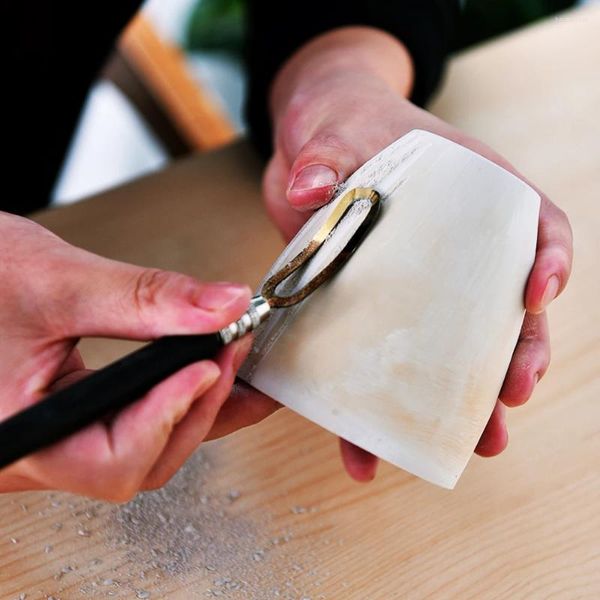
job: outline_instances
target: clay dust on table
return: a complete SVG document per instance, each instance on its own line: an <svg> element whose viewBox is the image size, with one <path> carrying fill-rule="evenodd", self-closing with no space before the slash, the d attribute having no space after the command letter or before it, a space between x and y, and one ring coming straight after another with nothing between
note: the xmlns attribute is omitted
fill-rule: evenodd
<svg viewBox="0 0 600 600"><path fill-rule="evenodd" d="M273 537L268 535L273 530L270 514L243 513L238 507L243 500L243 489L219 489L218 474L212 467L209 452L204 449L197 452L163 489L140 494L128 504L115 508L109 521L109 544L125 553L130 565L119 587L135 591L137 598L159 598L161 589L166 592L174 587L187 590L194 597L293 600L304 598L314 600L323 596L307 594L297 582L298 574L304 571L297 556L285 546L293 539L293 532L286 530ZM178 581L173 587L173 578Z"/></svg>
<svg viewBox="0 0 600 600"><path fill-rule="evenodd" d="M277 529L274 516L266 510L262 513L254 506L251 511L244 509L244 488L223 488L219 481L218 469L210 463L214 446L196 452L166 486L156 491L142 493L129 503L119 506L66 495L57 500L55 494L47 495L48 505L39 515L49 519L48 528L56 535L68 533L69 539L88 545L85 553L74 553L56 571L52 579L53 584L22 591L27 600L107 598L142 600L164 598L172 594L178 598L227 598L249 600L322 600L327 597L318 590L328 574L319 567L314 546L302 539L305 526L310 525L310 514L318 509L292 504L286 511L298 516L293 528ZM40 554L52 559L57 540L45 540L40 545ZM92 558L95 547L98 553Z"/></svg>

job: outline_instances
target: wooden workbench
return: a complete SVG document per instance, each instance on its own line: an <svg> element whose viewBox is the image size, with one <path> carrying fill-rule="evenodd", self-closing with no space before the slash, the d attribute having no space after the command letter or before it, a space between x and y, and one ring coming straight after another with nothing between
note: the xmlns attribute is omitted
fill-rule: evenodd
<svg viewBox="0 0 600 600"><path fill-rule="evenodd" d="M204 446L164 491L143 494L127 506L116 507L63 494L31 493L0 496L0 598L127 598L287 598L381 600L401 598L558 599L600 598L600 280L598 266L600 255L600 7L571 13L459 56L452 62L446 87L432 110L501 151L569 213L575 233L575 269L568 291L550 309L554 363L527 406L508 412L511 441L508 450L496 459L473 458L454 492L439 489L385 464L370 485L355 484L342 472L335 437L285 410L257 426ZM214 154L194 157L96 199L42 215L39 220L69 240L103 254L138 263L181 270L206 279L232 278L255 283L282 245L260 208L259 166L244 143ZM98 366L129 347L112 342L86 341L82 348L91 366Z"/></svg>

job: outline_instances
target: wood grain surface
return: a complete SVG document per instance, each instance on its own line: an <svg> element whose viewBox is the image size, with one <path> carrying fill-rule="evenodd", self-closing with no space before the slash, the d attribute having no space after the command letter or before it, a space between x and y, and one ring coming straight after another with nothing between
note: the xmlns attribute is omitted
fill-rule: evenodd
<svg viewBox="0 0 600 600"><path fill-rule="evenodd" d="M0 597L4 599L154 598L187 599L218 597L252 599L287 598L381 600L401 598L567 599L600 597L600 279L597 266L600 255L600 123L596 115L600 100L600 8L569 14L459 56L452 63L446 86L432 110L487 142L509 158L569 213L575 234L575 270L568 290L550 309L554 363L527 406L509 411L510 446L498 459L473 458L454 492L444 491L385 464L370 485L355 484L342 472L334 437L288 411L281 411L261 424L202 447L186 467L164 490L141 495L129 505L115 506L58 493L28 493L0 496ZM242 279L254 284L283 245L260 208L259 166L243 143L214 154L195 157L91 201L40 215L40 221L72 242L116 258L183 271L209 279ZM89 364L97 367L130 347L121 343L87 340L82 347Z"/></svg>

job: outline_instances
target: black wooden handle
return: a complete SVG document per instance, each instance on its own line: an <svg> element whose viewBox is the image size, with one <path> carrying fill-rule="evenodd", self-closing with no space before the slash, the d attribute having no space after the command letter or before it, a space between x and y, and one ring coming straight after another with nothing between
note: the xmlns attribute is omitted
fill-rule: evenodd
<svg viewBox="0 0 600 600"><path fill-rule="evenodd" d="M182 368L196 361L213 358L223 343L219 333L205 335L171 336L161 338L128 355L72 385L47 397L40 402L0 423L0 468L68 436L114 411L123 408L141 397L157 384Z"/></svg>

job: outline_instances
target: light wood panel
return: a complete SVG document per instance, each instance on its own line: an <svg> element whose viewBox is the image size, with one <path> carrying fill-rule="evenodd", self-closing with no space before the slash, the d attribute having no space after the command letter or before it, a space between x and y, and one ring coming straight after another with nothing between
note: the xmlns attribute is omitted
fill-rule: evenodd
<svg viewBox="0 0 600 600"><path fill-rule="evenodd" d="M190 147L199 150L209 150L223 145L234 139L235 135L234 127L217 100L192 79L186 66L183 53L176 47L160 39L148 19L141 12L133 20L124 32L119 42L119 47L128 61L144 80L154 97L163 107L182 137L187 141Z"/></svg>
<svg viewBox="0 0 600 600"><path fill-rule="evenodd" d="M510 447L499 459L473 459L455 490L449 493L383 464L376 482L364 486L351 482L341 470L334 437L289 412L280 412L258 426L205 446L185 472L163 492L144 495L128 507L117 508L60 494L28 493L0 497L0 597L10 599L26 593L28 598L158 598L183 599L213 597L254 599L289 598L378 600L439 598L476 599L598 598L600 594L600 319L598 261L600 254L600 124L596 116L599 102L600 10L590 9L547 23L460 56L452 63L447 85L433 110L500 149L569 212L576 237L575 269L569 290L550 309L554 361L528 406L509 411ZM202 277L243 279L255 283L282 245L259 208L258 167L246 148L238 146L216 154L191 158L170 169L86 203L44 214L39 220L72 241L108 255L147 264L180 269ZM120 344L87 342L84 349L91 364L99 365L124 349Z"/></svg>

